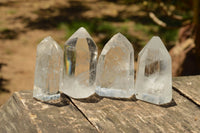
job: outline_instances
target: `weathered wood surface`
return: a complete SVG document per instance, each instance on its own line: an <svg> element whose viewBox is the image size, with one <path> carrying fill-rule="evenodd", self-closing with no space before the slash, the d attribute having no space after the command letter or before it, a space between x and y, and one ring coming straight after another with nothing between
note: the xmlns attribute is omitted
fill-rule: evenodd
<svg viewBox="0 0 200 133"><path fill-rule="evenodd" d="M192 100L192 101L200 106L200 76L185 76L181 77L177 77L173 79L173 85L174 89L175 89L181 93L188 98Z"/></svg>
<svg viewBox="0 0 200 133"><path fill-rule="evenodd" d="M7 103L2 106L0 110L0 133L57 133L59 132L64 133L69 132L67 133L79 132L86 133L93 132L97 132L97 131L85 118L76 107L71 104L61 106L61 107L56 106L43 103L40 102L32 98L32 92L30 91L24 91L22 92L18 92L14 93L14 94Z"/></svg>
<svg viewBox="0 0 200 133"><path fill-rule="evenodd" d="M95 96L85 100L81 100L69 99L69 104L58 106L42 103L32 98L32 91L16 92L10 99L7 103L0 107L0 132L20 132L37 132L41 133L60 132L84 132L88 133L93 132L103 132L107 133L122 132L129 132L133 133L138 132L181 132L200 132L200 107L196 104L189 97L189 99L179 90L182 86L181 82L186 82L183 84L187 84L186 81L180 78L174 78L174 83L173 83L175 91L173 91L173 98L174 100L171 104L163 106L159 106L151 104L137 100L131 99L112 99ZM200 82L200 80L194 80L194 78L197 79L197 77L188 77L187 82L191 85L186 88L191 89L196 89L195 85ZM196 97L200 94L199 90L196 90Z"/></svg>
<svg viewBox="0 0 200 133"><path fill-rule="evenodd" d="M190 101L174 91L173 93L174 101L171 106L165 107L158 106L144 102L140 101L130 101L114 100L106 98L101 99L99 102L95 103L79 102L81 101L73 100L76 105L85 115L88 119L99 131L104 132L109 132L107 133L114 132L152 132L200 132L200 109L194 104Z"/></svg>

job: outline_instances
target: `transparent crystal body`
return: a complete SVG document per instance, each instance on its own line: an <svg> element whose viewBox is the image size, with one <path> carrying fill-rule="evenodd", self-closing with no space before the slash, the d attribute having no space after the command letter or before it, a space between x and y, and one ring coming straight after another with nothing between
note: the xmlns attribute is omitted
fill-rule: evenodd
<svg viewBox="0 0 200 133"><path fill-rule="evenodd" d="M121 33L117 33L119 34L114 35L108 42L103 49L99 58L97 66L96 89L96 93L101 96L112 97L124 98L128 98L132 96L134 93L134 53L132 45Z"/></svg>
<svg viewBox="0 0 200 133"><path fill-rule="evenodd" d="M60 98L60 94L58 92L60 87L61 89L62 85L62 81L63 77L62 78L63 72L63 51L59 45L49 36L50 37L47 37L43 40L40 43L37 47L36 67L35 68L35 77L34 84L33 97L43 101L55 100L59 98Z"/></svg>
<svg viewBox="0 0 200 133"><path fill-rule="evenodd" d="M64 87L61 90L62 92L71 97L76 98L86 98L94 94L95 92L94 84L96 76L97 53L97 47L95 43L91 37L86 30L82 27L81 27L69 38L65 44L64 49L64 62L65 66L64 83L63 82Z"/></svg>
<svg viewBox="0 0 200 133"><path fill-rule="evenodd" d="M144 101L160 105L160 104L164 104L169 103L172 99L172 79L171 62L171 58L166 48L163 43L159 37L153 37L141 51L139 54L138 61L138 68L135 87L136 93L136 98Z"/></svg>

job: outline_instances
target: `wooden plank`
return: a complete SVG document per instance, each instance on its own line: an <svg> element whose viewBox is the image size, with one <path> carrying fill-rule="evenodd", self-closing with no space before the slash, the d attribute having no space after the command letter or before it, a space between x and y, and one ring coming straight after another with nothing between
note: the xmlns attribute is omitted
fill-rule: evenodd
<svg viewBox="0 0 200 133"><path fill-rule="evenodd" d="M72 102L83 112L90 122L92 122L95 127L101 132L149 132L190 132L200 132L200 111L199 107L194 104L189 100L182 96L178 93L174 91L173 94L174 101L169 105L164 107L155 105L140 101L128 101L112 99L106 98L100 99L94 103L90 101L76 100L73 99Z"/></svg>
<svg viewBox="0 0 200 133"><path fill-rule="evenodd" d="M30 91L24 91L22 92L16 92L9 100L9 101L0 108L0 132L4 133L9 132L21 133L23 132L34 133L38 132L39 133L53 133L60 132L58 133L75 132L84 132L88 133L93 132L97 132L97 131L94 126L92 126L89 122L80 112L75 106L71 104L58 107L58 106L51 105L42 103L32 98L32 92Z"/></svg>
<svg viewBox="0 0 200 133"><path fill-rule="evenodd" d="M112 99L95 96L85 100L78 100L70 99L72 104L61 106L56 106L42 103L33 99L32 96L32 92L30 91L17 92L11 97L9 101L0 108L0 132L49 132L94 132L200 132L200 107L194 104L192 100L187 98L179 89L183 83L191 86L187 88L196 88L193 86L198 86L199 80L196 80L200 77L192 77L191 81L190 77L183 79L175 79L173 84L179 92L173 91L173 96L174 100L171 104L164 106L158 106L137 100L129 99ZM196 93L199 93L198 89Z"/></svg>
<svg viewBox="0 0 200 133"><path fill-rule="evenodd" d="M200 76L182 76L184 77L179 77L173 78L173 85L174 89L178 91L188 98L192 100L195 103L200 106Z"/></svg>

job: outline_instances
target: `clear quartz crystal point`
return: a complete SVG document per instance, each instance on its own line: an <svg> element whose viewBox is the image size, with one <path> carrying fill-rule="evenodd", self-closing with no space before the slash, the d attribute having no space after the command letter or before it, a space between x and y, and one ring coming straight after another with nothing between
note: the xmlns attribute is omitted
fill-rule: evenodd
<svg viewBox="0 0 200 133"><path fill-rule="evenodd" d="M82 27L81 27L68 39L64 46L64 62L65 66L64 79L63 88L60 90L67 95L73 98L86 98L94 94L95 92L94 81L95 83L96 73L97 53L97 47L95 43L87 31Z"/></svg>
<svg viewBox="0 0 200 133"><path fill-rule="evenodd" d="M47 37L43 40L40 43L37 47L36 67L35 70L35 79L34 84L33 97L40 100L44 101L55 100L60 98L60 94L58 92L60 87L61 89L62 85L63 65L63 51L59 45L49 36L50 37Z"/></svg>
<svg viewBox="0 0 200 133"><path fill-rule="evenodd" d="M121 33L118 33L112 37L107 43L103 49L99 58L97 66L96 88L96 93L101 96L111 97L122 98L127 98L131 97L134 93L134 53L132 45Z"/></svg>
<svg viewBox="0 0 200 133"><path fill-rule="evenodd" d="M169 103L172 99L172 79L171 62L171 58L165 46L159 37L156 36L152 38L142 50L139 54L138 61L138 70L137 74L135 87L136 93L136 98L144 101L160 105L160 104L164 104Z"/></svg>

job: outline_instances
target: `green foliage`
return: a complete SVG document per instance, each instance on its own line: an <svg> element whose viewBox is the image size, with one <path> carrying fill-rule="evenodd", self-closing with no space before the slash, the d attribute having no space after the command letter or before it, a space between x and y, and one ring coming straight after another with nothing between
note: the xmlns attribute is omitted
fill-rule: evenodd
<svg viewBox="0 0 200 133"><path fill-rule="evenodd" d="M147 36L149 37L153 36L158 32L159 28L159 26L151 24L147 25L142 24L138 23L137 22L134 26L135 31L142 32Z"/></svg>
<svg viewBox="0 0 200 133"><path fill-rule="evenodd" d="M112 34L114 31L115 33L115 27L113 27L110 23L106 22L102 22L99 26L98 24L98 27L94 30L99 33Z"/></svg>
<svg viewBox="0 0 200 133"><path fill-rule="evenodd" d="M177 40L178 30L179 29L168 29L157 26L159 25L155 25L151 24L147 25L136 23L134 26L134 28L136 32L140 32L142 34L140 35L145 35L149 39L153 36L160 36L162 40L163 40L165 44L170 46L174 45L176 40ZM144 45L148 42L142 41L141 41L140 45Z"/></svg>
<svg viewBox="0 0 200 133"><path fill-rule="evenodd" d="M160 36L166 44L167 45L173 45L176 43L173 43L177 40L178 30L179 29L168 29L160 28L159 30L159 34Z"/></svg>
<svg viewBox="0 0 200 133"><path fill-rule="evenodd" d="M116 26L111 23L111 22L99 20L94 20L89 22L85 21L76 21L68 23L61 23L58 25L58 29L61 29L66 31L66 34L65 39L68 39L78 28L83 27L87 29L90 34L92 34L92 36L98 36L103 34L103 38L102 36L99 42L97 42L97 43L100 48L104 48L103 47L110 38L115 34L119 32L123 34L133 43L140 43L137 45L143 46L148 42L146 41L152 37L157 35L160 36L167 46L168 45L174 45L177 38L177 34L178 30L176 29L167 29L157 26L159 25L153 24L145 24L136 23L134 24L134 28L135 32L139 32L137 33L144 38L147 38L145 39L140 41L135 37L129 34L128 29L129 28L125 25L121 26Z"/></svg>
<svg viewBox="0 0 200 133"><path fill-rule="evenodd" d="M58 26L59 29L62 29L66 31L66 38L69 38L77 29L81 27L85 27L89 32L91 28L90 26L92 26L88 23L83 21L79 22L81 21L73 21L75 22L67 23L60 23Z"/></svg>
<svg viewBox="0 0 200 133"><path fill-rule="evenodd" d="M4 31L5 29L6 28L0 27L0 32Z"/></svg>
<svg viewBox="0 0 200 133"><path fill-rule="evenodd" d="M7 55L9 55L13 54L13 51L9 49L6 49L5 51Z"/></svg>
<svg viewBox="0 0 200 133"><path fill-rule="evenodd" d="M97 36L101 34L103 34L104 35L102 39L98 43L100 48L101 46L101 49L110 38L111 37L115 34L119 32L120 32L125 35L126 33L127 35L128 27L124 26L117 27L115 26L110 22L100 20L96 19L97 20L85 21L75 21L68 23L61 23L58 25L58 29L61 29L66 31L66 39L70 37L78 28L83 27L87 29L89 33L93 35L93 36Z"/></svg>
<svg viewBox="0 0 200 133"><path fill-rule="evenodd" d="M17 11L15 10L8 10L7 13L12 15L17 13Z"/></svg>
<svg viewBox="0 0 200 133"><path fill-rule="evenodd" d="M152 0L141 0L143 1L135 0L113 0L120 4L137 4L141 8L140 12L145 12L148 14L150 10L155 13L158 18L166 23L170 27L177 27L176 29L171 29L163 28L154 23L147 15L141 16L126 17L120 18L120 15L116 18L105 18L107 17L89 19L71 20L68 22L62 22L57 25L57 28L64 30L66 33L65 39L69 38L78 28L83 27L87 29L90 34L98 40L99 47L102 48L111 37L116 33L120 32L126 36L136 47L141 47L137 49L139 49L147 43L149 39L153 36L160 36L162 40L163 40L165 44L170 46L174 45L177 38L178 28L181 27L182 21L174 19L166 15L166 13L161 8L161 4L169 11L174 14L182 16L184 20L187 19L191 19L191 11L186 11L186 6L188 1L184 0L184 3L181 3L176 0L170 1L164 1L156 2ZM133 28L130 26L133 25ZM130 30L135 29L132 31Z"/></svg>

